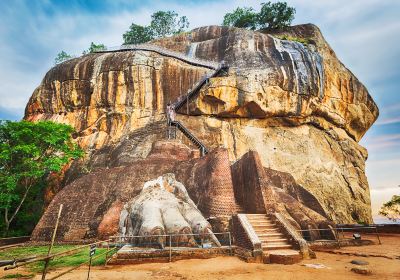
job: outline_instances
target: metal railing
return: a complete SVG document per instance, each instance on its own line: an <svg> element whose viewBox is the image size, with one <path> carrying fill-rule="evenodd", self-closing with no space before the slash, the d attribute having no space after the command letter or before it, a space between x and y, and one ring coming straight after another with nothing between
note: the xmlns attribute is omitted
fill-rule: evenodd
<svg viewBox="0 0 400 280"><path fill-rule="evenodd" d="M221 249L230 253L228 255L233 255L232 241L231 232L224 232L222 233L185 234L146 235L146 236L127 235L121 236L112 236L116 241L116 246L121 248L122 254L125 248L125 253L128 252L132 254L136 254L136 259L154 258L152 257L163 258L167 258L171 262L174 255L179 256L189 251L192 253L201 250L207 249L216 250Z"/></svg>
<svg viewBox="0 0 400 280"><path fill-rule="evenodd" d="M0 250L2 246L7 247L11 245L14 245L26 242L30 240L30 236L19 236L15 237L10 237L0 238Z"/></svg>
<svg viewBox="0 0 400 280"><path fill-rule="evenodd" d="M81 252L88 249L93 248L93 246L100 246L107 249L105 251L99 254L88 255L88 259L81 263L57 274L47 279L51 280L56 279L76 269L85 265L91 264L92 261L104 256L105 258L104 264L106 264L110 257L116 250L119 247L115 247L113 243L110 243L111 239L103 241L100 241L84 245L78 246L74 248L56 253L53 254L17 260L13 263L5 267L4 270L10 270L14 269L39 262L43 262L44 264L43 268L42 279L46 279L47 269L51 262L55 260L59 260L61 258L71 256Z"/></svg>
<svg viewBox="0 0 400 280"><path fill-rule="evenodd" d="M340 246L340 242L342 241L355 239L354 234L360 234L361 240L364 234L368 236L374 235L378 241L379 244L382 244L379 234L378 227L369 225L369 226L342 227L336 227L321 229L313 229L297 230L307 241L311 241L309 237L311 236L311 231L317 231L322 239L312 240L313 241L330 241L328 240L334 241ZM335 238L334 240L331 239L332 232Z"/></svg>
<svg viewBox="0 0 400 280"><path fill-rule="evenodd" d="M99 50L94 53L100 53L117 52L137 50L154 52L160 54L164 56L175 58L183 61L195 66L199 66L204 67L211 69L216 69L219 67L219 63L188 56L182 53L173 51L156 45L150 44L132 44L128 45L124 45L112 47L109 47L105 50Z"/></svg>
<svg viewBox="0 0 400 280"><path fill-rule="evenodd" d="M144 235L146 236L113 236L106 240L95 242L89 244L81 245L71 249L47 255L37 256L21 259L16 259L9 263L5 263L5 270L10 270L36 263L44 263L43 268L42 279L46 279L51 280L56 279L85 265L89 266L89 274L92 261L103 258L105 266L111 258L117 251L125 246L133 253L139 253L138 258L143 258L143 254L149 257L165 257L172 261L173 255L178 255L188 251L196 251L206 249L222 249L229 253L229 255L233 255L232 248L232 240L230 231L221 233L187 234ZM46 268L50 267L52 262L60 259L82 253L82 251L88 251L87 258L79 264L46 278L48 272ZM98 254L94 253L89 255L89 250L95 247L106 249ZM161 241L163 246L160 246Z"/></svg>

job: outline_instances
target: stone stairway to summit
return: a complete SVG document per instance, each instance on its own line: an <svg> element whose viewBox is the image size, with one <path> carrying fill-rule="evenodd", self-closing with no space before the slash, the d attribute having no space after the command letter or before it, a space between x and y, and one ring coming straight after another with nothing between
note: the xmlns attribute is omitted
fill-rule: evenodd
<svg viewBox="0 0 400 280"><path fill-rule="evenodd" d="M261 243L261 247L263 252L264 258L268 258L268 262L275 263L291 264L294 263L299 262L302 258L299 251L295 250L287 238L278 226L265 214L246 214L247 219L252 227L254 231Z"/></svg>

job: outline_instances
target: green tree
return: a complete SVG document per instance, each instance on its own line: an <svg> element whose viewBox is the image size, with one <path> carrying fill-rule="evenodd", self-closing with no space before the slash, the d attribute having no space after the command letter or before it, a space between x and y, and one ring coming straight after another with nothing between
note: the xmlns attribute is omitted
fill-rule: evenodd
<svg viewBox="0 0 400 280"><path fill-rule="evenodd" d="M159 11L152 14L151 19L150 27L152 31L154 38L160 38L180 33L184 31L189 25L188 20L186 16L179 17L175 11Z"/></svg>
<svg viewBox="0 0 400 280"><path fill-rule="evenodd" d="M68 54L64 51L60 51L62 52L58 53L55 59L54 63L55 65L61 63L70 59L74 58L74 57Z"/></svg>
<svg viewBox="0 0 400 280"><path fill-rule="evenodd" d="M289 7L286 2L277 2L272 4L271 2L261 3L261 10L258 16L258 22L261 28L276 29L282 28L290 25L293 20L296 11L294 7Z"/></svg>
<svg viewBox="0 0 400 280"><path fill-rule="evenodd" d="M83 55L90 53L93 53L99 51L107 50L107 47L103 44L96 44L92 42L91 43L91 44L88 50L84 50L83 53Z"/></svg>
<svg viewBox="0 0 400 280"><path fill-rule="evenodd" d="M379 212L379 214L386 217L390 220L395 221L400 220L400 195L394 195L391 199L391 200L385 203L384 203Z"/></svg>
<svg viewBox="0 0 400 280"><path fill-rule="evenodd" d="M259 13L255 12L251 7L238 8L231 13L225 14L223 22L223 25L249 29L254 30L258 28L267 29L276 29L288 26L290 25L294 18L295 12L295 8L288 6L286 2L278 2L274 3L269 2L261 4L261 9Z"/></svg>
<svg viewBox="0 0 400 280"><path fill-rule="evenodd" d="M148 26L143 26L132 23L128 31L127 31L123 34L123 38L124 44L138 44L145 43L153 39L152 31L150 27Z"/></svg>
<svg viewBox="0 0 400 280"><path fill-rule="evenodd" d="M239 7L231 13L229 13L225 14L223 22L223 25L228 26L232 26L242 28L247 28L253 30L255 30L257 27L258 14L250 7L246 7L242 8Z"/></svg>
<svg viewBox="0 0 400 280"><path fill-rule="evenodd" d="M186 16L179 16L176 12L172 11L159 11L152 14L151 18L151 22L149 26L143 26L132 23L128 31L123 34L123 38L124 44L138 44L145 43L152 40L156 38L160 38L180 33L186 30L189 26L189 22Z"/></svg>
<svg viewBox="0 0 400 280"><path fill-rule="evenodd" d="M60 171L62 167L70 161L83 155L82 150L71 140L72 127L64 124L59 124L48 121L34 123L26 121L15 122L7 121L0 121L0 208L3 213L3 234L7 235L11 224L16 218L28 196L33 193L37 193L37 189L41 183L49 174Z"/></svg>

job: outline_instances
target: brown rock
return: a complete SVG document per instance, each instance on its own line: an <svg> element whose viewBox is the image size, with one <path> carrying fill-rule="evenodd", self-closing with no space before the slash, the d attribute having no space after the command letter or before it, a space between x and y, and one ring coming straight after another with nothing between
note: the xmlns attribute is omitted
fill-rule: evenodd
<svg viewBox="0 0 400 280"><path fill-rule="evenodd" d="M323 220L345 223L359 221L372 222L369 191L365 170L366 150L357 143L378 117L378 108L365 88L357 79L337 58L316 27L312 25L302 25L289 28L273 35L234 28L211 26L196 29L189 33L154 41L153 44L183 53L192 53L196 57L217 62L224 60L231 66L227 74L210 79L188 106L183 106L177 117L184 125L210 149L222 148L204 158L199 158L199 153L178 144L158 142L166 137L165 107L168 102L185 95L201 77L212 70L168 56L149 51L131 51L89 54L60 64L50 70L32 96L26 108L25 119L33 121L48 120L70 124L77 130L76 141L88 152L83 162L74 162L65 174L61 185L51 187L48 192L48 201L61 189L53 200L34 233L38 237L47 236L53 221L51 214L60 202L68 199L68 212L63 230L66 239L87 238L98 235L98 228L113 228L104 217L115 201L125 202L132 198L132 181L136 185L167 172L174 172L185 185L206 216L225 215L245 209L259 211L262 204L259 196L248 196L247 201L233 193L232 180L245 182L243 178L232 176L230 163L239 160L250 150L258 152L257 169L263 172L266 186L274 186L276 200L292 201L294 205L304 205L300 214L293 211L289 214L298 224L303 214L310 210ZM307 46L295 42L276 39L283 34L308 39L311 43ZM178 132L178 140L192 148L191 143Z"/></svg>
<svg viewBox="0 0 400 280"><path fill-rule="evenodd" d="M358 274L366 275L370 275L372 274L372 270L368 267L362 267L359 266L351 268L351 271Z"/></svg>

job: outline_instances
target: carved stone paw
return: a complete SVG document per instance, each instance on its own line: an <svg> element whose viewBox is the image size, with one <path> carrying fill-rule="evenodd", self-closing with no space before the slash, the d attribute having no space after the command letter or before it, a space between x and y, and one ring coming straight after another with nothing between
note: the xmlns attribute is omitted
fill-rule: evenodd
<svg viewBox="0 0 400 280"><path fill-rule="evenodd" d="M174 174L168 173L154 180L146 182L143 187L141 193L125 205L120 217L120 234L132 243L144 245L152 245L157 244L163 248L170 242L168 235L172 235L171 242L175 246L197 246L204 242L208 243L211 242L220 247L220 243L211 230L211 226L203 216L189 196L183 184L175 180Z"/></svg>

